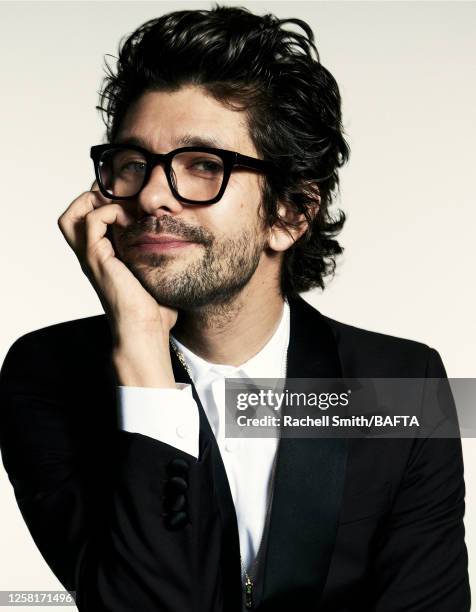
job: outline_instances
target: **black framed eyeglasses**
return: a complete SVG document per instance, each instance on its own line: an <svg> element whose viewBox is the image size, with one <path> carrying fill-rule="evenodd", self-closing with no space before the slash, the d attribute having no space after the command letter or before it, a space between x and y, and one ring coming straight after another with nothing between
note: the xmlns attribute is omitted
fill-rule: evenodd
<svg viewBox="0 0 476 612"><path fill-rule="evenodd" d="M169 187L175 198L186 204L211 204L219 201L223 195L233 168L239 166L267 173L274 169L271 162L251 157L232 151L217 148L189 146L176 149L164 154L153 153L137 145L116 143L91 146L90 155L93 160L96 178L100 191L105 197L116 200L127 200L135 198L148 182L154 167L158 164L163 164Z"/></svg>

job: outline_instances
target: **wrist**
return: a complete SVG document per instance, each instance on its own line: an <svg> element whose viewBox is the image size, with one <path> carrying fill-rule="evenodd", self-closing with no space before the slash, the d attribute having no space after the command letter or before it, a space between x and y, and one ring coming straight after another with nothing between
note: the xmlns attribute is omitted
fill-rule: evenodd
<svg viewBox="0 0 476 612"><path fill-rule="evenodd" d="M149 335L145 337L139 333L132 338L119 338L113 348L112 353L112 360L118 384L128 386L165 388L175 388L175 381L172 368L168 339Z"/></svg>
<svg viewBox="0 0 476 612"><path fill-rule="evenodd" d="M112 328L113 342L114 347L128 346L136 342L148 343L157 342L163 346L168 345L169 341L169 330L165 329L159 322L145 322L139 323L137 322L123 321L119 323L116 320Z"/></svg>

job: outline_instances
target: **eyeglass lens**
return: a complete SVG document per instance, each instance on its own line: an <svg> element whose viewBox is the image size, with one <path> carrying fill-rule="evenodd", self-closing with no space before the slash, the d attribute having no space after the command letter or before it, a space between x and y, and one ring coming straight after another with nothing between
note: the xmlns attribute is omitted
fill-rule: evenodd
<svg viewBox="0 0 476 612"><path fill-rule="evenodd" d="M218 195L223 181L224 169L223 161L218 155L197 151L188 151L178 153L173 157L171 167L171 180L177 192L181 197L199 202L212 199ZM133 149L124 148L107 150L103 153L99 162L99 171L102 184L111 196L133 196L139 193L144 184L147 173L147 161L143 154Z"/></svg>

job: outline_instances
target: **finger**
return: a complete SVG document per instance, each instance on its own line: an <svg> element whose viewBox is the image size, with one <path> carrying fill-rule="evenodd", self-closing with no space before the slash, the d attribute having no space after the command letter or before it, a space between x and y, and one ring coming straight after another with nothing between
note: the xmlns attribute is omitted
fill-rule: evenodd
<svg viewBox="0 0 476 612"><path fill-rule="evenodd" d="M125 226L130 221L129 217L121 206L117 204L110 204L93 211L88 214L85 221L85 232L86 236L85 241L86 253L94 259L98 259L102 263L104 257L111 255L112 251L112 245L106 234L108 227L116 223Z"/></svg>
<svg viewBox="0 0 476 612"><path fill-rule="evenodd" d="M113 198L108 198L103 195L99 188L99 187L98 183L96 178L92 183L90 191L95 193L97 196L98 200L100 204L98 205L109 204L113 201Z"/></svg>
<svg viewBox="0 0 476 612"><path fill-rule="evenodd" d="M91 278L90 271L99 284L102 285L104 274L107 269L106 262L115 260L115 253L113 245L107 234L107 230L115 223L119 223L124 224L127 216L120 205L115 204L102 207L93 211L87 215L85 222L86 247L84 256L81 265L87 276Z"/></svg>
<svg viewBox="0 0 476 612"><path fill-rule="evenodd" d="M66 240L70 246L76 253L84 251L85 245L84 222L87 215L94 210L112 202L101 195L101 200L97 191L88 191L83 193L75 199L58 219L58 225Z"/></svg>

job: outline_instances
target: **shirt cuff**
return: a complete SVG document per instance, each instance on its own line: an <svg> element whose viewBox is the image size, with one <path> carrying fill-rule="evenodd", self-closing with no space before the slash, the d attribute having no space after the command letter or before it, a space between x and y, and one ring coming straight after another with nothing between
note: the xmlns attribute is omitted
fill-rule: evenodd
<svg viewBox="0 0 476 612"><path fill-rule="evenodd" d="M197 405L193 397L191 384L176 383L176 388L154 388L150 387L116 386L116 394L120 429L132 433L139 433L148 436L175 447L197 458L199 454L199 414Z"/></svg>

